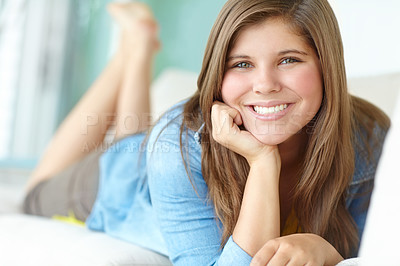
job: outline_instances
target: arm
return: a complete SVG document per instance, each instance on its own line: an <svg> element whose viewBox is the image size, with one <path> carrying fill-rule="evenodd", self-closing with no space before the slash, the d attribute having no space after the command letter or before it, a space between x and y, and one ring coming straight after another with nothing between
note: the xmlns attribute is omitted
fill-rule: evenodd
<svg viewBox="0 0 400 266"><path fill-rule="evenodd" d="M153 130L150 136L148 146L148 179L152 204L164 239L168 250L168 254L174 265L249 265L251 257L245 252L230 238L221 250L221 225L215 215L213 204L207 199L208 189L201 173L201 150L190 131L188 136L184 136L183 142L189 142L189 158L192 183L189 179L183 164L179 144L179 131L180 123L172 122L161 134L156 141L158 135L165 124L161 121ZM194 190L192 182L196 189Z"/></svg>
<svg viewBox="0 0 400 266"><path fill-rule="evenodd" d="M250 166L250 170L246 185L238 221L234 230L233 236L238 245L254 256L252 265L285 265L289 262L294 265L334 265L343 259L333 246L321 237L314 234L295 234L284 237L280 237L279 219L280 215L279 208L279 192L280 158L277 147L265 145L259 142L248 131L241 131L238 126L242 124L239 112L222 103L216 102L212 108L213 136L216 141L246 158Z"/></svg>
<svg viewBox="0 0 400 266"><path fill-rule="evenodd" d="M279 195L279 180L274 179L272 173L269 177L264 173L269 173L270 169L264 164L259 163L251 166L245 189L240 212L238 220L233 233L233 240L248 253L252 256L269 240L274 238L279 237L280 231Z"/></svg>
<svg viewBox="0 0 400 266"><path fill-rule="evenodd" d="M269 240L280 236L279 184L280 169L281 165L279 152L277 146L268 146L261 143L257 140L247 131L241 131L238 127L242 122L238 111L221 103L215 103L212 110L213 138L218 142L246 158L250 165L250 169L245 188L241 209L237 223L233 233L233 238L237 244L247 252L252 256Z"/></svg>

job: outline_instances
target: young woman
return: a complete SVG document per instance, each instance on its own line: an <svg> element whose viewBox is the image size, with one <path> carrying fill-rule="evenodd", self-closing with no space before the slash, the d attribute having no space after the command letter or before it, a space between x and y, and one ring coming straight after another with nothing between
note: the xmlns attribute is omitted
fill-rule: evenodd
<svg viewBox="0 0 400 266"><path fill-rule="evenodd" d="M144 134L136 134L145 122L136 118L137 124L128 125L131 130L127 132L123 117L133 114L140 119L147 111L150 62L157 43L155 22L147 8L136 4L113 6L112 12L125 31L120 50L102 75L62 125L34 174L25 203L26 212L42 215L67 214L70 210L89 227L132 242L169 256L175 265L272 265L333 265L345 258L356 255L363 230L376 167L385 134L389 125L388 118L374 106L348 94L340 33L334 13L326 0L229 0L222 9L211 32L198 81L198 90L190 99L174 106L157 122L146 139ZM81 146L91 143L93 147L100 145L106 128L100 123L83 135L79 134L81 115L90 112L100 115L114 113L118 137L136 133L121 139L103 153L95 152L83 158ZM62 188L66 183L69 191Z"/></svg>

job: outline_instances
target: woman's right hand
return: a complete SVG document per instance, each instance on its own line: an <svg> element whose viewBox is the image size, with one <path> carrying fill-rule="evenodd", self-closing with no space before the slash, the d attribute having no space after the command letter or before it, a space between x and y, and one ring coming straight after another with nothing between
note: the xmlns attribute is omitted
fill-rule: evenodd
<svg viewBox="0 0 400 266"><path fill-rule="evenodd" d="M211 115L212 125L212 135L215 141L227 148L245 157L250 165L262 160L265 164L265 158L272 156L275 160L276 158L280 168L280 158L278 148L275 144L274 146L264 144L255 138L250 132L239 128L243 123L240 113L235 109L219 101L215 101L212 107Z"/></svg>

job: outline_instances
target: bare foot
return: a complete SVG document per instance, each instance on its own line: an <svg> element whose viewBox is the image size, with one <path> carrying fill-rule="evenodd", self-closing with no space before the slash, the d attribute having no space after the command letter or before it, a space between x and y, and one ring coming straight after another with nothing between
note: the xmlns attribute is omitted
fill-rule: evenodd
<svg viewBox="0 0 400 266"><path fill-rule="evenodd" d="M150 47L150 52L154 52L158 50L160 46L160 43L158 37L158 25L150 8L150 7L143 3L137 2L129 2L127 3L110 3L107 8L109 12L121 29L121 43L127 50L138 49L142 51L142 49L148 50Z"/></svg>
<svg viewBox="0 0 400 266"><path fill-rule="evenodd" d="M138 2L134 2L122 3L115 2L108 4L107 8L109 12L121 27L121 28L129 30L139 21L155 21L154 16L149 6L143 3Z"/></svg>

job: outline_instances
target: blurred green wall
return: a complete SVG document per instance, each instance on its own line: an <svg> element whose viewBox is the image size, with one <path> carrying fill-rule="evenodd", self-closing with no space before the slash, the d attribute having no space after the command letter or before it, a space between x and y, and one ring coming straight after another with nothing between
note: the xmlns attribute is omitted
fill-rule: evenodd
<svg viewBox="0 0 400 266"><path fill-rule="evenodd" d="M60 123L66 115L72 108L104 68L108 60L111 41L111 29L112 21L106 10L106 6L111 0L74 0L72 6L72 28L69 34L69 52L67 56L66 72L63 93L59 113ZM142 0L151 6L160 24L160 36L163 47L156 57L155 68L155 77L164 69L168 67L174 67L197 72L200 70L204 51L210 30L225 0Z"/></svg>
<svg viewBox="0 0 400 266"><path fill-rule="evenodd" d="M210 30L221 8L226 0L145 0L152 7L159 22L161 29L160 36L163 44L163 48L156 60L155 71L157 75L163 68L171 66L193 71L199 72L201 67L204 51Z"/></svg>

